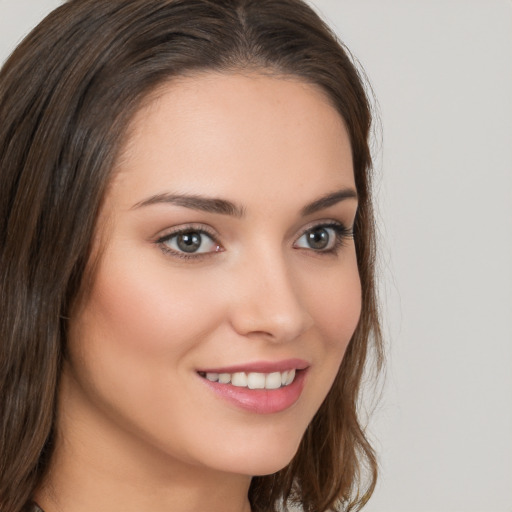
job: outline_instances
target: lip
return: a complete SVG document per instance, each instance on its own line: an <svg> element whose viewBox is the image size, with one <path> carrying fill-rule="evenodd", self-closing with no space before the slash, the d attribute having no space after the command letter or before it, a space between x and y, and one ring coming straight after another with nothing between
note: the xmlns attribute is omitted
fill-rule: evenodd
<svg viewBox="0 0 512 512"><path fill-rule="evenodd" d="M252 389L234 386L230 384L222 384L218 382L212 382L201 376L201 380L216 396L240 409L257 414L272 414L284 411L296 403L302 394L309 367L308 363L302 360L292 359L275 363L263 362L197 371L199 373L221 373L254 372L267 373L297 369L294 381L290 385L271 390L261 389Z"/></svg>
<svg viewBox="0 0 512 512"><path fill-rule="evenodd" d="M197 369L197 373L223 373L252 372L261 373L284 372L292 369L301 370L305 370L310 366L308 362L303 359L293 358L284 360L272 362L270 361L260 361L229 366L227 367L203 368Z"/></svg>

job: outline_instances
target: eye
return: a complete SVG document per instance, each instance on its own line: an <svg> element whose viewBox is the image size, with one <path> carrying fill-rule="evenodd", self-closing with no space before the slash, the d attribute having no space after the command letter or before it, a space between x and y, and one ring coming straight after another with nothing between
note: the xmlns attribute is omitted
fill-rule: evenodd
<svg viewBox="0 0 512 512"><path fill-rule="evenodd" d="M216 240L210 235L203 230L187 228L162 237L158 242L164 250L183 256L216 252L220 251L220 247Z"/></svg>
<svg viewBox="0 0 512 512"><path fill-rule="evenodd" d="M295 242L294 247L308 249L320 252L335 252L341 245L345 239L351 236L351 231L341 224L335 223L325 224L315 226L305 231L303 235Z"/></svg>

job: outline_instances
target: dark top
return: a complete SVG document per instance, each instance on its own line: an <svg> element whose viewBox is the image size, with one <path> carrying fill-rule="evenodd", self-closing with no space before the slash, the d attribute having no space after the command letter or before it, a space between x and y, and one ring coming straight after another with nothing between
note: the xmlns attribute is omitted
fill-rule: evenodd
<svg viewBox="0 0 512 512"><path fill-rule="evenodd" d="M44 512L35 502L31 501L24 506L23 512Z"/></svg>

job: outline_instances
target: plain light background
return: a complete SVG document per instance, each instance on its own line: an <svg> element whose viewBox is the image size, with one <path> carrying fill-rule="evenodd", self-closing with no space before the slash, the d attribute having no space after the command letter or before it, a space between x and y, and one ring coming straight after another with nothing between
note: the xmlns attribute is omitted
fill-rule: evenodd
<svg viewBox="0 0 512 512"><path fill-rule="evenodd" d="M377 132L376 161L376 190L379 206L381 270L384 327L389 357L385 389L370 426L379 453L382 472L377 490L365 512L512 512L512 28L512 4L511 0L311 0L364 66L377 98L383 133ZM0 62L4 61L16 44L45 14L61 3L56 0L0 0Z"/></svg>

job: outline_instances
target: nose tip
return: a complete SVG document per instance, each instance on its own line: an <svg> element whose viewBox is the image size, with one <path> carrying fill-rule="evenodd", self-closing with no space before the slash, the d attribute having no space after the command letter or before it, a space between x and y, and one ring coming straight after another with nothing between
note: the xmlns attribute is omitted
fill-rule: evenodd
<svg viewBox="0 0 512 512"><path fill-rule="evenodd" d="M304 304L299 285L289 276L290 272L285 267L280 269L260 272L247 276L243 280L243 289L239 289L238 297L235 298L231 318L233 328L240 334L246 336L263 336L275 342L285 342L292 341L308 330L313 324L313 320Z"/></svg>

